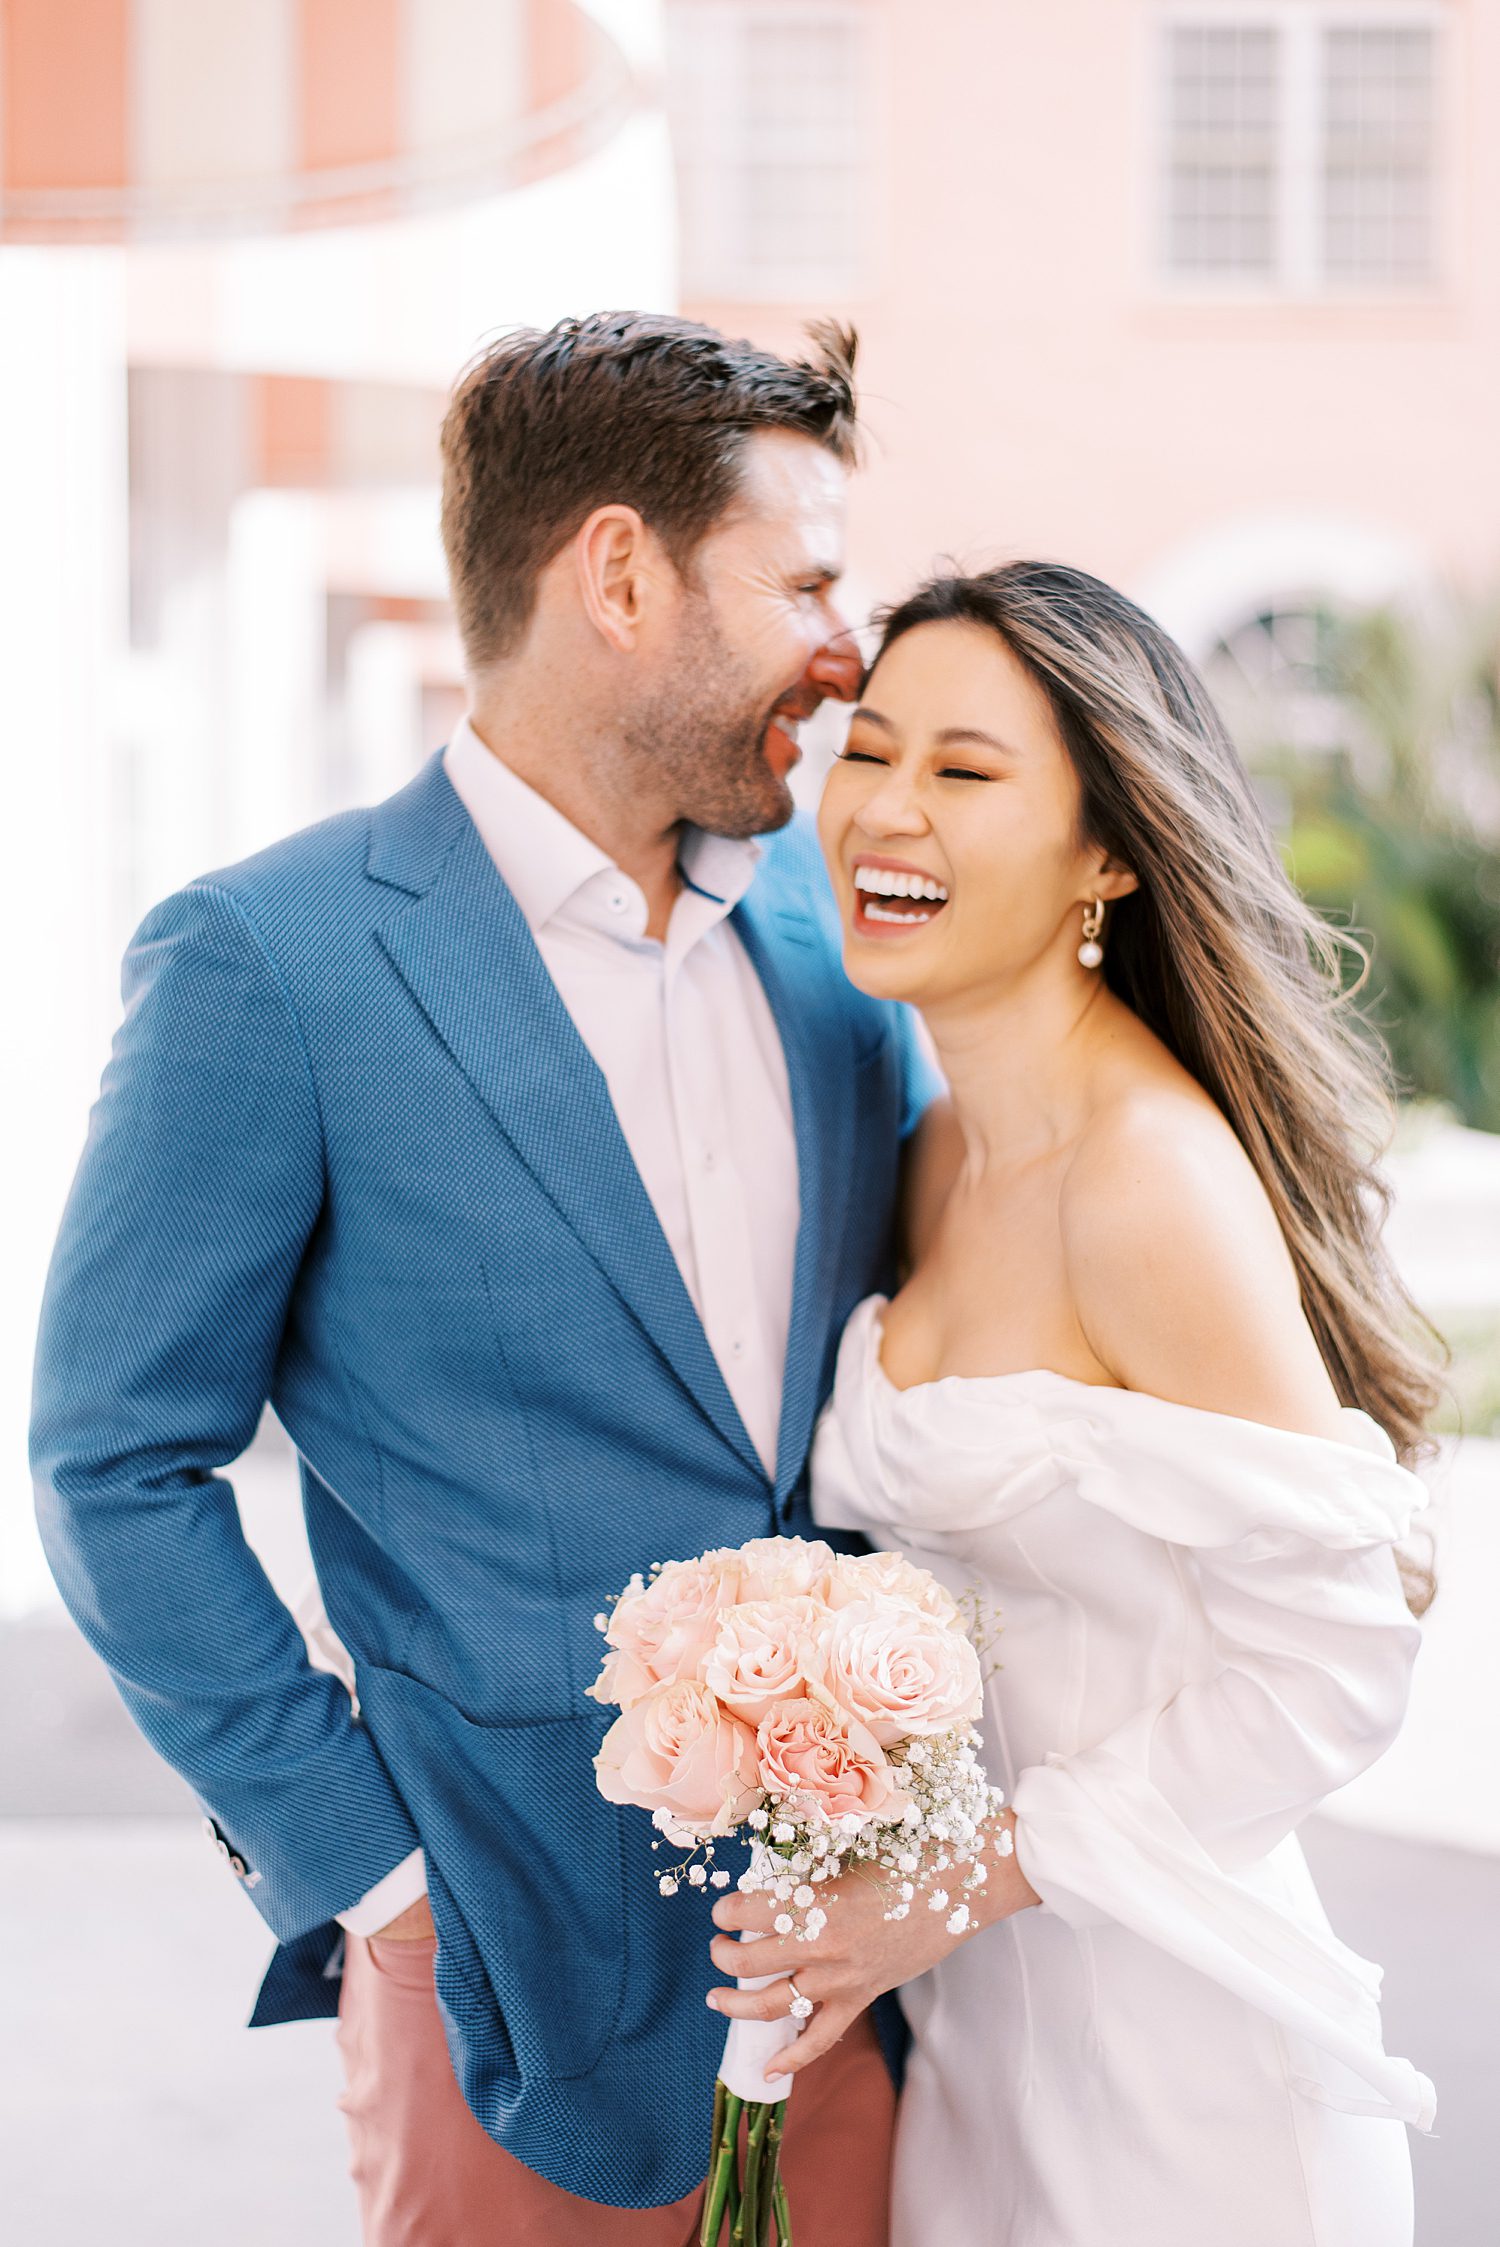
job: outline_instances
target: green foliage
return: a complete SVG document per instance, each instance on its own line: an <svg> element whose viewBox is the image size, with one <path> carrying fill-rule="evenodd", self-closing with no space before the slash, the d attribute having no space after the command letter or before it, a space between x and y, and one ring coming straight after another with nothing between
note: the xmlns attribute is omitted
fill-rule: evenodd
<svg viewBox="0 0 1500 2247"><path fill-rule="evenodd" d="M1443 1377L1443 1397L1431 1424L1435 1434L1500 1436L1500 1318L1493 1312L1470 1311L1445 1315L1442 1320L1444 1339L1450 1352L1450 1361Z"/></svg>
<svg viewBox="0 0 1500 2247"><path fill-rule="evenodd" d="M1288 870L1313 905L1366 942L1372 960L1360 1006L1389 1044L1403 1091L1447 1102L1471 1126L1500 1131L1500 633L1493 610L1479 616L1454 608L1441 618L1383 611L1352 620L1318 619L1316 675L1295 681L1294 694L1261 691L1248 753L1279 803ZM1306 711L1310 690L1319 698L1321 737L1312 749L1294 719Z"/></svg>
<svg viewBox="0 0 1500 2247"><path fill-rule="evenodd" d="M1295 785L1293 819L1285 842L1289 869L1310 902L1336 922L1351 927L1369 946L1372 964L1362 1009L1383 1033L1406 1092L1449 1102L1467 1124L1500 1130L1500 856L1477 837L1398 801L1354 787L1346 770L1310 775Z"/></svg>

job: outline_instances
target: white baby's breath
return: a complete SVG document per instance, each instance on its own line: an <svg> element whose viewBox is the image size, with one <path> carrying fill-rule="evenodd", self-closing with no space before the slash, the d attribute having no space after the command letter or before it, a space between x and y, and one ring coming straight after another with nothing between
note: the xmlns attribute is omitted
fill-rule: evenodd
<svg viewBox="0 0 1500 2247"><path fill-rule="evenodd" d="M894 1554L835 1560L826 1547L766 1538L742 1548L659 1565L634 1577L612 1612L594 1617L612 1649L594 1697L624 1712L596 1762L607 1798L651 1808L655 1851L669 1844L685 1853L667 1871L652 1867L660 1894L725 1889L736 1876L713 1862L715 1847L736 1835L751 1842L751 1862L736 1884L771 1901L776 1933L816 1942L851 1871L875 1878L888 1920L900 1920L924 1902L956 1937L974 1924L966 1898L985 1885L990 1838L1001 1857L1012 1852L1011 1835L995 1821L1004 1797L986 1781L972 1720L941 1724L944 1699L967 1716L978 1710L979 1674L972 1703L953 1698L947 1687L975 1669L968 1648L944 1649L942 1632L977 1643L979 1626L922 1570ZM761 1711L720 1695L704 1678L718 1617L755 1610L784 1626L775 1601L795 1602L798 1631L805 1631L804 1679ZM661 1744L645 1741L640 1710L669 1692L696 1696L689 1748L699 1757L691 1787L657 1791ZM851 1757L822 1797L817 1769L800 1793L796 1755ZM720 1753L725 1793L713 1819L703 1809L702 1756ZM786 1734L766 1735L773 1721L791 1726L791 1762L778 1760ZM620 1784L633 1755L644 1777ZM902 1634L901 1608L915 1617L909 1638ZM829 1663L833 1648L842 1648L843 1670ZM675 1685L665 1665L678 1660ZM701 1627L705 1599L711 1628Z"/></svg>

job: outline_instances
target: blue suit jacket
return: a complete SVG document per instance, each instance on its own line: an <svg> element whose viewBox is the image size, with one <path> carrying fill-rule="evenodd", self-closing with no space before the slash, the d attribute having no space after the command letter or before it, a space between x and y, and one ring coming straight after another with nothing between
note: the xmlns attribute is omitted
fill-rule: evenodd
<svg viewBox="0 0 1500 2247"><path fill-rule="evenodd" d="M377 810L339 817L174 896L147 917L126 960L126 1009L55 1253L39 1344L33 1448L43 1535L63 1595L149 1740L187 1779L218 1826L281 1943L256 2018L334 2009L339 1912L421 1840L438 1934L436 1981L458 2079L477 2118L518 2157L573 2193L628 2207L670 2202L697 2183L722 2024L708 2013L707 1903L655 1892L648 1819L599 1798L591 1763L608 1716L583 1697L601 1656L592 1616L638 1567L801 1524L803 1465L844 1319L888 1274L900 1133L926 1091L905 1016L848 986L821 861L800 824L777 836L735 921L779 1021L791 1079L803 1207L775 1489L741 1423L618 1127L606 1088L438 759ZM268 1397L297 1447L309 1538L331 1620L356 1659L361 1708L307 1663L300 1637L244 1542L223 1467L247 1446Z"/></svg>

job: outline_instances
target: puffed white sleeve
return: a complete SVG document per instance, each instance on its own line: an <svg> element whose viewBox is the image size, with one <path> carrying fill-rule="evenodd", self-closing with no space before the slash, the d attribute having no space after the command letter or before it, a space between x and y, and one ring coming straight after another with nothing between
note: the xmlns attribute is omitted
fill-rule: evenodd
<svg viewBox="0 0 1500 2247"><path fill-rule="evenodd" d="M1384 2054L1378 2008L1379 1972L1335 1939L1317 1911L1293 1900L1294 1885L1273 1855L1305 1815L1384 1752L1402 1723L1419 1633L1405 1606L1393 1549L1423 1491L1395 1462L1386 1438L1364 1415L1347 1413L1347 1444L1223 1421L1201 1446L1180 1441L1184 1409L1132 1398L1137 1440L1154 1412L1176 1414L1170 1443L1133 1445L1123 1465L1106 1437L1078 1460L1080 1494L1169 1542L1208 1623L1212 1658L1171 1693L1080 1753L1053 1756L1019 1773L1013 1792L1018 1860L1046 1908L1078 1926L1113 1920L1207 1975L1278 2021L1291 2040L1301 2090L1348 2110L1398 2115L1424 2129L1432 2122L1433 2088L1408 2062Z"/></svg>

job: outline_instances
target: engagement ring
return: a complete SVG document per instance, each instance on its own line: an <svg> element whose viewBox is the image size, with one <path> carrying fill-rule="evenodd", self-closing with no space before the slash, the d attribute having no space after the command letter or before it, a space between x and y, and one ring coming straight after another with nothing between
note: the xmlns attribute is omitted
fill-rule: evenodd
<svg viewBox="0 0 1500 2247"><path fill-rule="evenodd" d="M789 2016L799 2021L805 2021L811 2017L815 2009L814 2001L806 1997L798 1990L794 1978L788 1976L788 1983L791 1994L791 2002L789 2008Z"/></svg>

